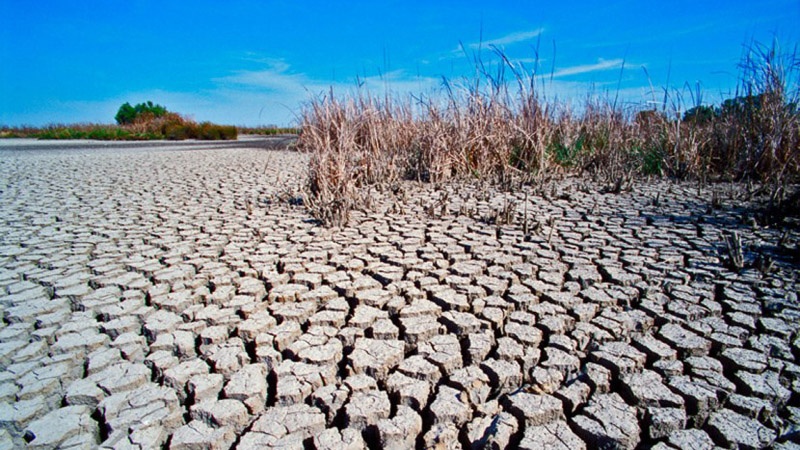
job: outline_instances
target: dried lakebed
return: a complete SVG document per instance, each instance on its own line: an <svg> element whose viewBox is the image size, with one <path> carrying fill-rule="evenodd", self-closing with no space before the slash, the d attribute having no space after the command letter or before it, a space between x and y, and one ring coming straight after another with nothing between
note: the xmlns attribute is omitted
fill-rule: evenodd
<svg viewBox="0 0 800 450"><path fill-rule="evenodd" d="M507 193L472 187L407 185L393 198L376 195L374 214L357 213L347 229L328 230L315 225L303 208L289 201L302 182L307 158L297 153L231 146L153 144L123 147L111 146L72 147L0 144L0 448L141 448L199 449L304 448L660 448L792 448L800 433L800 308L797 297L798 265L778 247L783 231L749 225L743 202L727 200L725 187L659 183L636 185L633 191L606 195L577 181L557 182L538 192ZM774 261L768 275L752 267L734 273L723 264L724 235L733 230L741 234L749 267L760 252ZM515 217L515 224L498 226L484 220L495 215ZM721 208L711 209L713 188L723 191Z"/></svg>

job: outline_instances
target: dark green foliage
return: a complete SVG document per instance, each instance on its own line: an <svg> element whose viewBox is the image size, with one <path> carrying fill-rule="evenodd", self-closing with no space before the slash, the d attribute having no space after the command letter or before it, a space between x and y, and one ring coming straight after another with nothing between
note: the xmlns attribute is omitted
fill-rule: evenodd
<svg viewBox="0 0 800 450"><path fill-rule="evenodd" d="M119 109L115 117L116 122L119 124L128 124L133 123L136 116L135 110L130 104L126 102Z"/></svg>
<svg viewBox="0 0 800 450"><path fill-rule="evenodd" d="M584 147L585 136L581 136L571 145L566 145L560 141L555 141L551 143L548 149L550 155L555 163L562 167L574 167L578 165L578 159L580 156Z"/></svg>
<svg viewBox="0 0 800 450"><path fill-rule="evenodd" d="M162 105L155 104L151 101L147 101L146 103L142 103L132 106L126 102L120 107L115 117L116 122L121 125L126 125L135 123L138 120L147 120L161 117L168 113L168 110Z"/></svg>
<svg viewBox="0 0 800 450"><path fill-rule="evenodd" d="M724 100L720 107L718 115L725 117L731 117L740 118L754 115L759 113L762 105L766 99L765 93L754 95L738 96L734 98Z"/></svg>
<svg viewBox="0 0 800 450"><path fill-rule="evenodd" d="M688 110L684 113L683 120L685 122L691 122L699 125L703 125L709 123L718 116L718 111L714 107L703 105L699 105Z"/></svg>
<svg viewBox="0 0 800 450"><path fill-rule="evenodd" d="M652 147L648 148L644 148L637 150L641 159L641 171L644 175L663 176L665 167L664 166L665 157L663 149L656 147Z"/></svg>

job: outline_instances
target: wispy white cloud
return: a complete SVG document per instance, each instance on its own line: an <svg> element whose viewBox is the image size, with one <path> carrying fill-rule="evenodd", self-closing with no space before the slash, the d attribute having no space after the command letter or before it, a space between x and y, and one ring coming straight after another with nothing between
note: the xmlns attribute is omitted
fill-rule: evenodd
<svg viewBox="0 0 800 450"><path fill-rule="evenodd" d="M600 59L597 63L593 64L579 65L563 68L554 71L552 75L554 78L588 73L621 68L624 62L623 59L604 60Z"/></svg>
<svg viewBox="0 0 800 450"><path fill-rule="evenodd" d="M468 48L476 49L482 46L486 47L493 46L499 47L526 41L536 38L543 33L544 29L540 27L539 29L527 31L514 32L498 38L476 43L470 43Z"/></svg>

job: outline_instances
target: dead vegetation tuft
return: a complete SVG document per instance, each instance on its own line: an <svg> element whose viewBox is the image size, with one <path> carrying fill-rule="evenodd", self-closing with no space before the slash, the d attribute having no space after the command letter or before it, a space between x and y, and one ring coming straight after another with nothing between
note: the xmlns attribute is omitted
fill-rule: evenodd
<svg viewBox="0 0 800 450"><path fill-rule="evenodd" d="M377 96L362 90L351 96L337 97L332 90L308 102L301 116L298 150L312 153L304 202L313 215L326 226L346 225L352 211L369 205L366 191L372 187L391 193L404 180L437 183L460 179L511 187L527 184L546 186L548 181L568 171L594 178L607 194L632 189L634 179L652 176L705 181L717 179L754 182L767 191L769 209L785 215L787 201L796 202L797 193L788 188L800 175L800 115L797 108L800 61L795 53L783 54L776 43L768 47L753 42L741 62L741 81L735 96L716 108L701 104L700 92L690 94L695 105L680 115L685 105L682 92L666 92L660 109L639 110L624 107L607 96L588 96L581 107L545 98L536 75L512 64L501 51L496 71L489 73L482 61L476 60L476 77L459 83L444 80L442 96L399 98L391 95ZM514 212L509 204L493 218L495 223L509 223Z"/></svg>

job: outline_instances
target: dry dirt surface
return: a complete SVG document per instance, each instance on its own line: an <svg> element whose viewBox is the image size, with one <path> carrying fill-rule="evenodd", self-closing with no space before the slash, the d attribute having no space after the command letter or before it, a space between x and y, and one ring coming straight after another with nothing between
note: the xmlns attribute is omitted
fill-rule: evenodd
<svg viewBox="0 0 800 450"><path fill-rule="evenodd" d="M758 225L731 187L664 183L636 184L631 191L611 194L583 181L569 180L508 192L473 186L404 185L392 195L375 193L371 213L356 213L347 229L322 229L296 201L308 157L294 152L269 150L256 139L232 143L133 144L0 142L0 448L237 449L271 448L522 448L537 449L796 448L800 430L800 308L797 297L798 264L784 248L797 236ZM733 271L725 264L725 234L738 231L744 246L745 270Z"/></svg>

